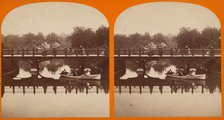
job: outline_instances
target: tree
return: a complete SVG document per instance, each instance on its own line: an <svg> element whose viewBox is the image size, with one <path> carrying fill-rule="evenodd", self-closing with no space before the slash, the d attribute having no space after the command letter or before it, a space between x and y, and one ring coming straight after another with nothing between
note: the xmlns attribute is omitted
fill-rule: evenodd
<svg viewBox="0 0 224 120"><path fill-rule="evenodd" d="M32 33L26 33L28 34L24 34L21 39L22 39L22 44L24 45L20 47L25 48L27 49L35 47L36 46L35 42L36 44L36 38L34 34Z"/></svg>
<svg viewBox="0 0 224 120"><path fill-rule="evenodd" d="M200 39L200 34L196 29L190 30L192 29L188 28L182 27L184 28L181 28L179 33L178 34L175 38L176 41L178 45L178 48L185 48L187 46L191 48L198 48L200 46L200 42L199 42L201 38Z"/></svg>
<svg viewBox="0 0 224 120"><path fill-rule="evenodd" d="M95 41L97 46L107 46L108 48L109 44L109 28L104 26L100 26L102 27L99 27L96 31L95 35L96 37Z"/></svg>
<svg viewBox="0 0 224 120"><path fill-rule="evenodd" d="M128 41L130 41L126 44L129 44L129 48L134 48L139 49L137 48L142 48L143 46L142 47L140 40L141 42L141 36L142 38L141 34L137 33L133 34L132 34L128 36Z"/></svg>
<svg viewBox="0 0 224 120"><path fill-rule="evenodd" d="M205 47L212 46L216 48L220 48L221 46L221 32L219 28L219 30L216 28L206 27L201 33L201 37L200 41L201 40L200 42L203 47Z"/></svg>
<svg viewBox="0 0 224 120"><path fill-rule="evenodd" d="M152 43L152 39L149 33L147 31L142 37L142 41L141 41L144 46L149 44L151 41Z"/></svg>
<svg viewBox="0 0 224 120"><path fill-rule="evenodd" d="M126 48L128 48L128 44L126 43L128 43L127 38L125 35L122 35L118 34L114 36L114 45L115 49Z"/></svg>
<svg viewBox="0 0 224 120"><path fill-rule="evenodd" d="M60 38L56 33L52 33L48 34L45 41L49 44L60 43L62 39L61 40L61 36Z"/></svg>
<svg viewBox="0 0 224 120"><path fill-rule="evenodd" d="M95 37L95 33L89 28L87 29L83 27L75 27L73 33L68 37L67 38L71 43L72 44L72 48L77 48L81 46L82 45L83 47L88 48L92 47L96 45L96 43L94 43L95 39L94 41Z"/></svg>
<svg viewBox="0 0 224 120"><path fill-rule="evenodd" d="M158 33L154 35L152 39L153 43L157 44L166 43L166 38L162 33Z"/></svg>
<svg viewBox="0 0 224 120"><path fill-rule="evenodd" d="M15 49L20 48L21 44L22 46L21 39L18 35L14 35L10 34L11 35L3 36L2 37L2 43L4 48L7 49Z"/></svg>
<svg viewBox="0 0 224 120"><path fill-rule="evenodd" d="M39 32L36 36L35 34L36 43L35 44L36 46L40 46L42 43L43 45L43 43L45 40L43 33Z"/></svg>

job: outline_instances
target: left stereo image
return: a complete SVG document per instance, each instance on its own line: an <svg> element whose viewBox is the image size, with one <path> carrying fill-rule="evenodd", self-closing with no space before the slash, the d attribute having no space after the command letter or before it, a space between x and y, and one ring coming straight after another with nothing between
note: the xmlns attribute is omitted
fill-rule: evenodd
<svg viewBox="0 0 224 120"><path fill-rule="evenodd" d="M2 41L2 96L2 117L7 118L32 118L39 117L43 118L50 117L109 117L109 31L109 26L105 16L96 9L82 4L59 2L43 2L41 3L35 3L22 6L15 8L6 15L2 24L2 31L1 35Z"/></svg>

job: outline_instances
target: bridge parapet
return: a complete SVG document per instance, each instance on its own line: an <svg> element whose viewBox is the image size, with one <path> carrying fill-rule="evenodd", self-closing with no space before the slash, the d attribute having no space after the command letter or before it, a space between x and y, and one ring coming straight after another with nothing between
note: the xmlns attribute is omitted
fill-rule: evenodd
<svg viewBox="0 0 224 120"><path fill-rule="evenodd" d="M3 49L2 52L2 57L107 57L109 54L108 49L84 49L86 50L80 49L46 49L48 50L43 49L39 50L41 49Z"/></svg>
<svg viewBox="0 0 224 120"><path fill-rule="evenodd" d="M221 57L221 50L219 49L157 49L153 50L137 49L115 49L115 53L114 56L117 57Z"/></svg>

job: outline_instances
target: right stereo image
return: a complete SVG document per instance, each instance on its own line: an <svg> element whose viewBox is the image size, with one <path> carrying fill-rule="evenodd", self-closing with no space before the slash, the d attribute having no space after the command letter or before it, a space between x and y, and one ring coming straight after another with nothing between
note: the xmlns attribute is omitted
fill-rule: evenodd
<svg viewBox="0 0 224 120"><path fill-rule="evenodd" d="M137 5L124 10L118 17L115 24L114 46L115 50L114 52L115 62L114 93L115 117L216 117L221 116L222 103L221 88L221 26L218 17L212 11L205 7L195 4L175 2L155 2Z"/></svg>

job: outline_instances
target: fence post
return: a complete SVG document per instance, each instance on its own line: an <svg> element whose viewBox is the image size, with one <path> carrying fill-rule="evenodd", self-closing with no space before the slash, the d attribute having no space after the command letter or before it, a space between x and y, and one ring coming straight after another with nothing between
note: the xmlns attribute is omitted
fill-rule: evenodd
<svg viewBox="0 0 224 120"><path fill-rule="evenodd" d="M153 56L153 51L150 47L150 56Z"/></svg>
<svg viewBox="0 0 224 120"><path fill-rule="evenodd" d="M77 57L78 57L79 49L78 51L75 47L74 52L76 56Z"/></svg>
<svg viewBox="0 0 224 120"><path fill-rule="evenodd" d="M1 52L2 56L4 55L4 50L3 48Z"/></svg>
<svg viewBox="0 0 224 120"><path fill-rule="evenodd" d="M14 51L13 48L11 52L13 53L11 53L13 57L14 55Z"/></svg>
<svg viewBox="0 0 224 120"><path fill-rule="evenodd" d="M202 54L203 58L205 54L205 50L203 49L202 49Z"/></svg>
<svg viewBox="0 0 224 120"><path fill-rule="evenodd" d="M181 53L182 58L184 55L185 49L180 49Z"/></svg>
<svg viewBox="0 0 224 120"><path fill-rule="evenodd" d="M159 54L161 58L163 54L163 52L162 48L159 48Z"/></svg>
<svg viewBox="0 0 224 120"><path fill-rule="evenodd" d="M65 57L67 57L67 48L65 48L64 51Z"/></svg>
<svg viewBox="0 0 224 120"><path fill-rule="evenodd" d="M35 49L35 53L38 54L38 49Z"/></svg>
<svg viewBox="0 0 224 120"><path fill-rule="evenodd" d="M28 47L25 52L25 54L29 55L29 52Z"/></svg>
<svg viewBox="0 0 224 120"><path fill-rule="evenodd" d="M170 52L171 57L173 57L173 49L171 47Z"/></svg>
<svg viewBox="0 0 224 120"><path fill-rule="evenodd" d="M128 49L128 55L130 58L131 55L131 51L129 47Z"/></svg>
<svg viewBox="0 0 224 120"><path fill-rule="evenodd" d="M86 49L86 55L89 56L89 49Z"/></svg>
<svg viewBox="0 0 224 120"><path fill-rule="evenodd" d="M118 49L118 57L120 57L120 49Z"/></svg>
<svg viewBox="0 0 224 120"><path fill-rule="evenodd" d="M141 57L141 48L139 48L139 57Z"/></svg>
<svg viewBox="0 0 224 120"><path fill-rule="evenodd" d="M192 56L194 56L194 49L191 49Z"/></svg>
<svg viewBox="0 0 224 120"><path fill-rule="evenodd" d="M99 56L99 48L97 48L97 56Z"/></svg>
<svg viewBox="0 0 224 120"><path fill-rule="evenodd" d="M22 56L24 56L24 48L22 48Z"/></svg>
<svg viewBox="0 0 224 120"><path fill-rule="evenodd" d="M46 49L44 48L43 52L43 56L46 57L47 53Z"/></svg>
<svg viewBox="0 0 224 120"><path fill-rule="evenodd" d="M35 48L33 46L33 51L32 52L34 58L35 55Z"/></svg>
<svg viewBox="0 0 224 120"><path fill-rule="evenodd" d="M216 49L212 48L210 50L210 56L214 56L215 50Z"/></svg>
<svg viewBox="0 0 224 120"><path fill-rule="evenodd" d="M57 54L57 52L56 48L53 48L53 54L55 58Z"/></svg>

